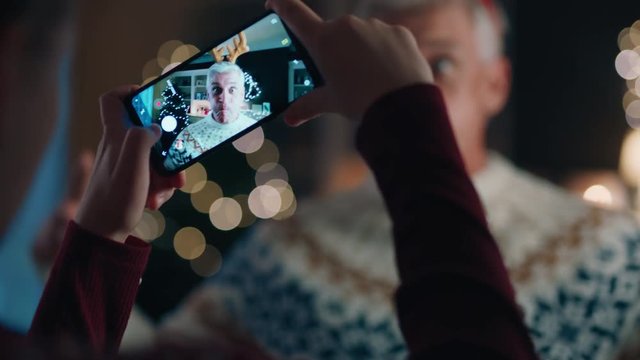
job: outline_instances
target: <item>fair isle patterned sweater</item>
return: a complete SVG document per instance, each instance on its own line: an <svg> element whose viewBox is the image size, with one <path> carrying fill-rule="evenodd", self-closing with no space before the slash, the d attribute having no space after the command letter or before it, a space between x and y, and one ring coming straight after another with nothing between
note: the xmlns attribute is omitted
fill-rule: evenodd
<svg viewBox="0 0 640 360"><path fill-rule="evenodd" d="M180 309L170 316L161 328L160 336L184 341L203 341L209 336L240 332L256 338L268 352L277 358L302 359L404 359L407 353L397 322L392 299L398 280L394 257L390 222L380 196L372 182L354 191L303 203L294 217L284 222L263 222L251 237L239 243L226 258L221 272L194 292ZM473 179L485 207L490 227L506 263L536 349L542 359L613 359L635 336L640 325L640 228L631 214L607 211L595 208L552 185L515 168L497 155L492 156L487 168Z"/></svg>

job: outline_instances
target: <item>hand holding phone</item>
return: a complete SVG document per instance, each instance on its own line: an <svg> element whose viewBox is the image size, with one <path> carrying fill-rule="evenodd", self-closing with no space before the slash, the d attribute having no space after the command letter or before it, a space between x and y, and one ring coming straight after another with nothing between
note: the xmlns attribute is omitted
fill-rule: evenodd
<svg viewBox="0 0 640 360"><path fill-rule="evenodd" d="M389 92L411 84L424 83L433 83L433 75L429 65L420 52L414 37L406 28L388 25L376 19L363 20L353 16L347 16L331 21L325 21L299 0L267 0L266 7L272 9L280 16L309 52L324 80L324 85L312 91L298 100L284 113L285 121L292 125L297 125L322 113L332 112L342 114L359 120L365 111L377 98Z"/></svg>
<svg viewBox="0 0 640 360"><path fill-rule="evenodd" d="M156 169L162 174L173 174L189 166L206 154L239 137L276 116L298 97L308 92L322 81L304 49L275 13L269 12L251 24L232 33L225 41L217 42L134 93L126 102L133 121L142 126L158 124L163 132L152 152L152 161Z"/></svg>
<svg viewBox="0 0 640 360"><path fill-rule="evenodd" d="M171 197L175 189L183 186L185 182L184 172L167 177L159 175L149 167L149 156L151 148L160 136L160 129L156 124L150 128L128 127L121 119L126 118L126 111L122 102L137 87L125 86L107 93L100 98L101 119L104 131L96 155L92 174L75 216L75 221L83 228L97 235L119 242L124 242L142 218L144 208L157 209Z"/></svg>

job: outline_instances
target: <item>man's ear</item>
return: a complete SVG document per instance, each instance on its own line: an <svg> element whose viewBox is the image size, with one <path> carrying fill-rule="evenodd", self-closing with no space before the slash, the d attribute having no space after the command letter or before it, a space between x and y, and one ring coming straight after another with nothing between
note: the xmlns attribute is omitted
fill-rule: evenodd
<svg viewBox="0 0 640 360"><path fill-rule="evenodd" d="M510 94L512 74L510 61L504 56L500 57L490 62L485 65L485 79L483 91L481 95L483 99L484 110L487 117L492 117L498 114L505 106Z"/></svg>

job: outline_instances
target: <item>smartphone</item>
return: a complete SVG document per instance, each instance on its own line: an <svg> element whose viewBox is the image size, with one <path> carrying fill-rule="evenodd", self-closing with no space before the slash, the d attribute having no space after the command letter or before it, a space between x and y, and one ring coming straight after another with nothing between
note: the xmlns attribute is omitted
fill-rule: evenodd
<svg viewBox="0 0 640 360"><path fill-rule="evenodd" d="M275 12L269 12L207 48L139 89L124 101L134 123L141 126L149 126L154 122L162 127L162 136L152 149L151 162L159 173L167 175L179 172L213 151L245 134L280 114L294 100L322 84L322 79L307 52Z"/></svg>

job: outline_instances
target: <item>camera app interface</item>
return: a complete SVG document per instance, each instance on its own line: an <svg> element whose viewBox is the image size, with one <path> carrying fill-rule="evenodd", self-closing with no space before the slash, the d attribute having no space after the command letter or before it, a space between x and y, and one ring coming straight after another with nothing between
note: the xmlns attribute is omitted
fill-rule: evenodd
<svg viewBox="0 0 640 360"><path fill-rule="evenodd" d="M313 89L313 82L280 19L277 15L271 14L217 46L181 66L179 71L175 71L142 91L132 99L133 108L144 125L159 124L164 132L156 146L166 169L170 171L183 167L207 151L253 126L271 114L279 112L295 99Z"/></svg>

